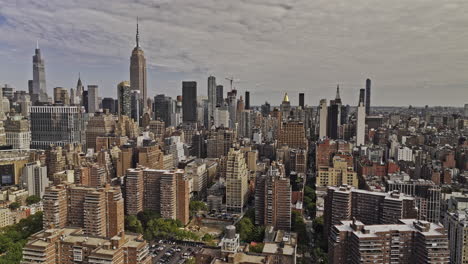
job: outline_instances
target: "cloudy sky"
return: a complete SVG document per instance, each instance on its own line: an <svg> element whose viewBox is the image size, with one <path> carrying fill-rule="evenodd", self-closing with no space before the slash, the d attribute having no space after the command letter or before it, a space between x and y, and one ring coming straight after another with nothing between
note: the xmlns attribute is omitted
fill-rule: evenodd
<svg viewBox="0 0 468 264"><path fill-rule="evenodd" d="M373 80L372 105L446 105L461 106L468 101L468 0L398 0L386 1L364 0L135 0L0 0L0 84L7 83L21 90L27 90L27 80L32 78L32 57L37 40L46 59L47 86L49 93L57 86L70 88L75 86L79 71L85 84L99 84L101 96L116 96L116 83L129 79L129 58L135 43L135 30L136 16L140 17L141 45L148 61L148 89L151 96L162 93L173 96L181 93L181 81L186 80L197 80L199 95L206 94L206 79L212 73L227 90L229 84L224 77L233 76L240 80L236 86L241 93L250 89L253 104L261 104L266 100L275 105L280 103L284 92L288 92L293 103L297 105L299 92L306 92L306 104L318 105L320 98L333 99L336 85L340 84L344 104L357 105L358 89L363 88L366 77Z"/></svg>

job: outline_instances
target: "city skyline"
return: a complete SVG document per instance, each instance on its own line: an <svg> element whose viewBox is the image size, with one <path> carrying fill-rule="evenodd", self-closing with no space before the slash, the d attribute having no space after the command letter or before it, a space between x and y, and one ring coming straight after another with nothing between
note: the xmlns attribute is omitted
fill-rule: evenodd
<svg viewBox="0 0 468 264"><path fill-rule="evenodd" d="M357 105L356 92L365 87L365 78L372 78L374 95L386 95L373 98L374 105L441 105L462 106L468 81L463 70L468 63L462 59L468 54L462 48L467 41L457 26L467 19L463 15L468 9L467 4L452 2L440 7L438 2L430 1L423 4L403 1L398 3L374 5L369 1L362 1L353 5L330 3L313 4L308 1L272 3L257 2L226 4L214 4L185 1L179 2L134 3L130 9L120 2L104 8L97 2L77 5L50 1L46 4L23 1L4 4L0 10L0 34L10 37L0 40L1 54L6 62L0 68L0 81L21 90L27 90L27 80L32 79L30 60L37 39L46 62L46 76L49 95L54 87L73 87L81 71L83 83L100 85L102 97L116 96L115 87L120 81L129 79L128 59L135 44L135 19L140 16L141 47L145 50L148 66L148 93L150 97L161 93L174 97L181 92L182 81L197 81L201 96L206 94L207 76L217 76L217 83L230 87L225 77L233 76L241 80L236 86L242 94L246 90L251 91L252 105L260 105L266 100L273 104L278 103L283 93L296 94L304 91L307 105L318 105L320 98L332 98L336 84L340 84L344 104ZM297 104L298 96L291 96L292 104ZM452 96L443 96L449 90Z"/></svg>

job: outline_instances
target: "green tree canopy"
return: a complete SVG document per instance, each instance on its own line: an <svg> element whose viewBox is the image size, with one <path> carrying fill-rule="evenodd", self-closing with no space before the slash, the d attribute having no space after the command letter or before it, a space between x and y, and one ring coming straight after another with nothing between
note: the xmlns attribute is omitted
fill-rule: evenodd
<svg viewBox="0 0 468 264"><path fill-rule="evenodd" d="M30 195L32 196L27 197L26 201L27 205L31 205L37 203L41 201L41 198L35 195Z"/></svg>
<svg viewBox="0 0 468 264"><path fill-rule="evenodd" d="M10 204L9 207L11 210L15 210L19 208L20 208L21 204L20 206L20 203L16 202L14 202Z"/></svg>

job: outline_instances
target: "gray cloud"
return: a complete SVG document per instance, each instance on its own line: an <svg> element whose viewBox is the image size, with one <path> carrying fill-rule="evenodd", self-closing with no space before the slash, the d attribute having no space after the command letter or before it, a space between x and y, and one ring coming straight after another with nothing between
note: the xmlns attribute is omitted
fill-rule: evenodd
<svg viewBox="0 0 468 264"><path fill-rule="evenodd" d="M39 39L45 55L49 90L55 86L72 87L78 71L86 71L90 82L100 83L104 88L103 95L113 95L115 83L128 77L128 60L134 44L135 19L139 15L141 22L141 40L150 69L149 85L152 93L166 93L174 96L180 92L180 82L185 78L199 81L200 94L206 93L206 79L209 74L215 74L220 82L226 83L223 77L233 75L245 81L237 85L240 90L251 90L254 103L259 104L266 100L278 105L284 91L292 93L305 92L308 104L317 105L320 98L332 98L337 83L341 84L345 103L356 104L358 90L369 76L374 82L373 102L380 105L442 105L460 105L468 101L466 94L468 59L468 34L464 28L468 21L468 1L412 0L379 1L363 0L344 1L306 0L243 0L237 1L215 0L155 0L151 1L99 0L66 1L62 0L35 1L31 0L0 0L0 15L6 18L0 28L0 53L4 62L0 67L0 83L7 82L22 88L31 74L31 56L36 39ZM291 95L294 101L297 96Z"/></svg>

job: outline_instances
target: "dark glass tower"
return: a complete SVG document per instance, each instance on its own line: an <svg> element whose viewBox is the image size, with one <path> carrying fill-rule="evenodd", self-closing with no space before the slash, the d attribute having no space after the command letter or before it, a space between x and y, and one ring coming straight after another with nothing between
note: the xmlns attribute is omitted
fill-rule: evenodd
<svg viewBox="0 0 468 264"><path fill-rule="evenodd" d="M223 105L224 98L223 97L223 86L221 85L217 85L216 88L216 106L219 107Z"/></svg>
<svg viewBox="0 0 468 264"><path fill-rule="evenodd" d="M250 109L250 93L251 92L247 91L245 93L245 109L248 109L246 110Z"/></svg>
<svg viewBox="0 0 468 264"><path fill-rule="evenodd" d="M372 80L368 79L366 81L366 86L365 105L365 109L366 115L370 115L370 108L371 104L370 100L371 92L371 81Z"/></svg>
<svg viewBox="0 0 468 264"><path fill-rule="evenodd" d="M196 123L197 121L197 83L193 81L184 81L182 84L182 109L183 113L182 114L184 123Z"/></svg>
<svg viewBox="0 0 468 264"><path fill-rule="evenodd" d="M299 93L299 106L303 107L301 108L304 109L305 105L305 97L304 93Z"/></svg>

